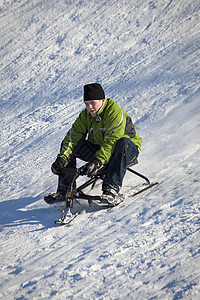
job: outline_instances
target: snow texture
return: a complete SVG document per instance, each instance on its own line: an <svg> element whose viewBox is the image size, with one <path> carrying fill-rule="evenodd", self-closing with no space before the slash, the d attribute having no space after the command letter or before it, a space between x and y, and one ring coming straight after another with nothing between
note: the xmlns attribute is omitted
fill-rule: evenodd
<svg viewBox="0 0 200 300"><path fill-rule="evenodd" d="M0 110L0 227L1 231L0 286L0 299L6 300L63 299L100 299L104 300L149 299L200 299L200 204L200 89L200 27L199 0L159 0L147 1L141 0L105 1L83 0L79 1L61 0L0 0L1 29L0 64L1 71ZM60 217L60 207L47 205L43 200L43 196L56 190L57 179L49 169L59 150L61 142L72 123L84 107L82 98L83 84L98 82L103 85L107 96L118 102L131 116L143 141L139 162L134 168L154 181L159 181L159 185L134 198L127 197L140 181L128 171L121 191L126 197L125 201L115 209L94 211L84 202L80 208L86 212L77 217L69 226L55 227L54 220ZM100 193L101 185L94 191Z"/></svg>

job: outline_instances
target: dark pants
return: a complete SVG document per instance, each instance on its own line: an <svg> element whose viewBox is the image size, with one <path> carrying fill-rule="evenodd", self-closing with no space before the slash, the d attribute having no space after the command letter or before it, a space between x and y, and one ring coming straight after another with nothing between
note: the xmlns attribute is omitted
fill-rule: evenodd
<svg viewBox="0 0 200 300"><path fill-rule="evenodd" d="M108 163L107 164L105 177L102 186L102 190L105 191L105 190L118 193L122 185L123 179L125 175L127 166L131 164L138 156L139 153L138 148L129 138L120 138L117 142L113 153ZM95 153L99 150L99 146L91 143L87 141L84 141L80 148L73 159L69 162L66 168L76 168L76 157L86 162L90 161L95 157ZM59 175L58 190L62 190L66 191L70 189L70 183L67 177L63 175Z"/></svg>

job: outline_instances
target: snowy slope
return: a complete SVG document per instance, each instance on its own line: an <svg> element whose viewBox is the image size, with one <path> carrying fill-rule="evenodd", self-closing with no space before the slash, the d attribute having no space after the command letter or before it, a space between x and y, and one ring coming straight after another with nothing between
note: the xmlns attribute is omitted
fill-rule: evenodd
<svg viewBox="0 0 200 300"><path fill-rule="evenodd" d="M199 232L200 166L200 97L199 88L200 70L199 55L200 25L199 2L194 0L130 1L110 1L18 0L1 0L0 5L1 26L0 33L1 37L0 144L0 203L1 219L0 299L156 299L200 299L200 236ZM50 173L50 166L59 151L60 142L83 107L82 94L84 84L97 81L102 84L107 95L123 106L132 117L143 140L142 149L136 169L160 184L154 189L132 199L128 195L138 180L132 175L127 173L122 190L126 197L125 202L112 210L93 212L84 204L85 214L79 215L69 227L55 228L53 221L60 216L60 207L52 207L43 202L43 196L56 188L57 178Z"/></svg>

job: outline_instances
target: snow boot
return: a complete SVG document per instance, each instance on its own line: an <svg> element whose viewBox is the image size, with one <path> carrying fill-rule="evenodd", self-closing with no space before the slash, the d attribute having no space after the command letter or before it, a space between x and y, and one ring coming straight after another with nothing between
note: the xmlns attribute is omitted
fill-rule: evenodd
<svg viewBox="0 0 200 300"><path fill-rule="evenodd" d="M109 205L110 206L115 206L116 204L115 196L112 192L108 191L103 191L103 193L101 197L101 202Z"/></svg>
<svg viewBox="0 0 200 300"><path fill-rule="evenodd" d="M44 197L44 201L48 204L53 204L59 202L65 201L66 197L65 199L65 195L66 193L62 191L59 191L55 193L51 193L50 195Z"/></svg>

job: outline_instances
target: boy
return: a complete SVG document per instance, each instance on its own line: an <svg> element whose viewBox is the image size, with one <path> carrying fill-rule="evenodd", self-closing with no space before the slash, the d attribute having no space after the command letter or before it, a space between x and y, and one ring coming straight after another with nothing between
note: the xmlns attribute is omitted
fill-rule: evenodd
<svg viewBox="0 0 200 300"><path fill-rule="evenodd" d="M61 150L51 168L53 173L59 176L58 187L57 192L48 196L45 201L51 203L65 200L65 195L70 187L70 179L63 175L64 168L76 168L76 158L88 162L81 167L81 175L86 175L90 177L102 166L106 164L106 171L102 186L102 202L112 205L112 204L122 185L123 179L125 175L127 166L131 164L138 156L142 140L139 136L136 129L127 113L114 101L106 97L103 89L101 85L97 83L92 83L84 86L84 100L86 108L80 114L65 137L61 145Z"/></svg>

